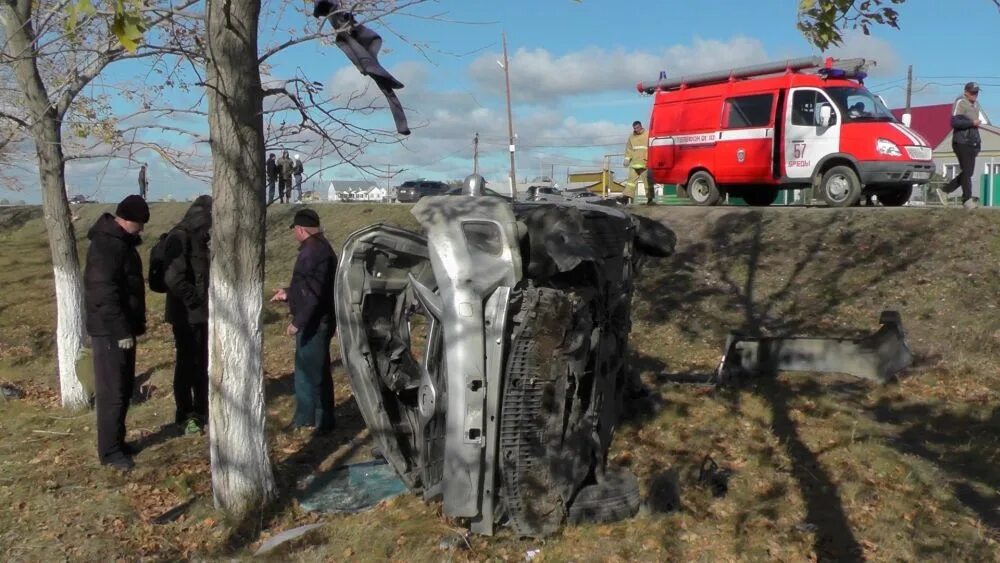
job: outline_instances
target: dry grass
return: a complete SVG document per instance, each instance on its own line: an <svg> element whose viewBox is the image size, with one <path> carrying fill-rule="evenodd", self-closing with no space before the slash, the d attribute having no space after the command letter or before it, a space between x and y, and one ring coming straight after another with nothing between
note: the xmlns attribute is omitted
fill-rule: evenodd
<svg viewBox="0 0 1000 563"><path fill-rule="evenodd" d="M267 306L265 362L272 457L284 496L276 510L242 526L224 521L212 508L205 437L173 437L162 428L172 417L170 332L162 323L162 296L150 293L151 331L140 342L139 366L152 397L129 411L130 436L149 445L137 458L137 471L125 477L97 468L92 413L73 415L57 408L52 339L54 302L44 231L37 217L0 216L0 381L14 382L30 391L26 400L0 402L0 507L0 555L4 560L246 558L258 541L301 523L320 521L328 525L283 549L273 560L522 560L530 548L546 561L927 560L998 560L1000 490L1000 384L1000 214L986 210L772 210L668 208L643 211L677 229L681 243L675 258L647 264L635 303L634 362L653 394L632 404L613 445L613 460L631 467L651 494L647 509L631 522L570 528L544 542L519 540L505 530L493 538L472 537L464 549L444 549L438 544L464 525L441 517L440 508L405 494L365 514L323 517L302 513L288 495L302 475L367 455L369 444L341 368L337 370L338 432L321 440L277 432L290 416L291 342L281 334L286 319L282 308ZM791 374L727 388L675 383L713 370L729 329L762 334L854 334L873 330L883 307L900 310L918 361L900 383L883 387L834 376ZM404 206L339 205L319 208L336 247L354 229L378 221L414 226ZM269 216L267 289L285 283L296 248L287 230L290 208L275 208ZM731 473L727 494L717 497L697 479L699 464L707 454ZM155 205L148 241L182 215L184 205ZM154 517L189 500L178 520L158 525ZM81 209L78 229L83 232L103 208ZM679 486L679 502L668 493Z"/></svg>

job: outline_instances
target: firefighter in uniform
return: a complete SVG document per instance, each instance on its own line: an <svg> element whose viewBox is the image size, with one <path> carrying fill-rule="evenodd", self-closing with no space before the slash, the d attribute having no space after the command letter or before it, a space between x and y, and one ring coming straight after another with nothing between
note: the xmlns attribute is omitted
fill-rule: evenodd
<svg viewBox="0 0 1000 563"><path fill-rule="evenodd" d="M625 148L625 159L624 164L628 169L628 178L625 184L624 195L629 198L630 202L635 200L637 196L637 184L641 180L645 188L648 206L654 204L653 188L650 184L647 172L647 161L648 133L644 129L640 121L634 121L632 125L633 131L627 141Z"/></svg>

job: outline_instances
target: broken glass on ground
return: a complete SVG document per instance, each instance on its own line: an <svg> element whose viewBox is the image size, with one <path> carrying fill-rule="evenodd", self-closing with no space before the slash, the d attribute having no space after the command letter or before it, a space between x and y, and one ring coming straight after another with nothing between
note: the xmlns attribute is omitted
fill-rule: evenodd
<svg viewBox="0 0 1000 563"><path fill-rule="evenodd" d="M380 459L339 466L328 471L311 476L306 480L304 490L297 495L301 507L308 512L338 513L354 513L369 509L386 500L405 492L407 488L390 465Z"/></svg>

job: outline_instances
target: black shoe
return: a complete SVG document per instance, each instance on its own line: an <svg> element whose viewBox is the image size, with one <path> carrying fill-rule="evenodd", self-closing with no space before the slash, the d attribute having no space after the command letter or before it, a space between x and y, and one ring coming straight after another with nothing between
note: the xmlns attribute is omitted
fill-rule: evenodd
<svg viewBox="0 0 1000 563"><path fill-rule="evenodd" d="M139 446L133 443L124 443L120 448L123 454L130 457L137 455L141 450Z"/></svg>
<svg viewBox="0 0 1000 563"><path fill-rule="evenodd" d="M134 467L134 463L131 458L124 454L114 457L109 460L102 462L102 465L121 472L130 472Z"/></svg>

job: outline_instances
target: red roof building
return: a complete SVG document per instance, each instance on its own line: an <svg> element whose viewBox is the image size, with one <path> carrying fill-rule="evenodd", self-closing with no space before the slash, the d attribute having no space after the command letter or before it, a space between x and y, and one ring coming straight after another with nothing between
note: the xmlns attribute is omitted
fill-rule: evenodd
<svg viewBox="0 0 1000 563"><path fill-rule="evenodd" d="M952 109L952 104L939 104L911 108L911 128L925 138L932 149L937 150L941 144L948 136L951 131L950 121ZM905 109L892 109L892 114L901 121Z"/></svg>

